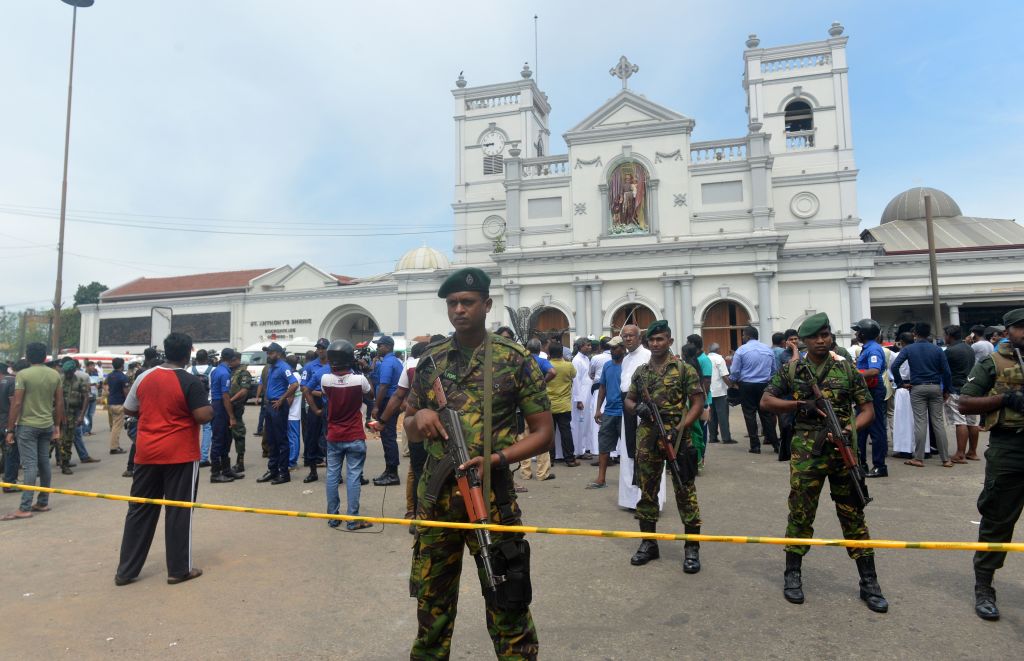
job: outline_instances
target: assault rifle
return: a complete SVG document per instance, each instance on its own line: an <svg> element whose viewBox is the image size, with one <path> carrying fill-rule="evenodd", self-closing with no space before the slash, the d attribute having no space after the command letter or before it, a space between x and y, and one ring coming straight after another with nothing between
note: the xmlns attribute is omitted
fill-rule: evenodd
<svg viewBox="0 0 1024 661"><path fill-rule="evenodd" d="M853 454L847 438L831 404L822 394L817 380L805 362L800 364L808 374L810 387L815 398L815 406L825 414L826 428L824 433L815 441L812 451L812 455L819 456L823 453L825 442L831 442L836 448L844 465L848 469L850 483L855 498L860 509L864 508L872 499L868 494L864 472L857 459Z"/></svg>
<svg viewBox="0 0 1024 661"><path fill-rule="evenodd" d="M668 467L680 485L684 485L695 477L696 471L695 461L692 467L688 464L681 465L672 438L668 433L660 413L650 394L646 381L641 378L641 394L644 402L650 409L658 438L658 442L666 456ZM689 457L688 451L684 444L683 452ZM684 480L683 469L686 469L687 476Z"/></svg>
<svg viewBox="0 0 1024 661"><path fill-rule="evenodd" d="M489 519L489 504L483 493L481 477L476 468L460 469L470 458L458 413L447 407L447 399L439 377L434 380L432 387L438 407L437 413L448 436L445 446L445 455L430 478L424 499L432 507L444 484L453 473L464 502L470 523L487 523ZM505 574L497 572L491 553L492 547L490 532L485 529L474 529L479 549L478 561L483 571L483 588L485 598L490 602L497 599L498 587L508 579ZM485 464L490 459L485 457Z"/></svg>

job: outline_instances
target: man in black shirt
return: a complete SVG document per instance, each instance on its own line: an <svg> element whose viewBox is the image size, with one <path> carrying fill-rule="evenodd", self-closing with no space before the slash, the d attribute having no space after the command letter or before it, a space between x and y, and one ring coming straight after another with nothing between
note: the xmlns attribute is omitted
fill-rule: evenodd
<svg viewBox="0 0 1024 661"><path fill-rule="evenodd" d="M6 435L11 403L13 398L15 386L15 376L9 373L9 366L5 363L0 362L0 432ZM2 446L2 461L0 467L3 471L3 481L9 483L16 483L20 465L20 457L17 444L9 445L3 442ZM18 491L10 487L4 487L3 492L8 493Z"/></svg>
<svg viewBox="0 0 1024 661"><path fill-rule="evenodd" d="M960 392L975 364L975 353L972 347L963 342L963 329L957 325L950 325L945 328L946 357L950 367L952 386L952 391L945 403L946 417L955 428L957 449L951 458L951 462L966 464L970 427L978 428L978 415L965 415L960 413L959 406ZM975 430L970 449L970 455L976 456L978 438Z"/></svg>

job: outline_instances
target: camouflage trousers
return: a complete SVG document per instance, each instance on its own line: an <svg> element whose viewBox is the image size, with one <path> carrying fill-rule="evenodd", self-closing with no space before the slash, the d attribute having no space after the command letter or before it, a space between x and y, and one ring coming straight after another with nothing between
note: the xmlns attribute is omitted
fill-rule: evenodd
<svg viewBox="0 0 1024 661"><path fill-rule="evenodd" d="M241 406L235 405L233 410L233 414L236 422L234 426L230 427L230 431L235 447L236 453L242 456L245 452L245 444L247 431L244 420L245 406L243 402Z"/></svg>
<svg viewBox="0 0 1024 661"><path fill-rule="evenodd" d="M410 592L417 600L418 634L410 654L411 659L448 659L457 611L460 582L465 546L474 557L480 551L474 531L422 527L417 529L410 579ZM486 606L486 624L498 659L513 661L536 660L538 653L538 637L529 609L515 610L499 610ZM457 494L453 484L443 490L431 512L423 511L427 477L426 470L418 486L419 517L443 521L468 521L462 497ZM491 521L508 525L521 525L521 512L515 502L514 491L510 496L510 516L502 517L497 507L492 505ZM492 533L492 541L522 536Z"/></svg>
<svg viewBox="0 0 1024 661"><path fill-rule="evenodd" d="M77 426L74 424L81 412L80 410L70 409L65 409L65 423L62 427L59 443L56 448L58 462L61 467L68 467L72 458L72 452Z"/></svg>
<svg viewBox="0 0 1024 661"><path fill-rule="evenodd" d="M813 526L821 492L827 477L839 521L845 539L870 539L863 510L853 504L852 493L848 472L834 446L827 443L821 456L812 456L813 432L797 428L792 439L792 451L790 463L790 492L788 500L789 514L786 536L794 538L811 538L814 532ZM873 549L859 549L846 549L852 559L874 555ZM810 546L786 546L785 551L805 555L809 550Z"/></svg>
<svg viewBox="0 0 1024 661"><path fill-rule="evenodd" d="M658 500L662 477L666 467L666 458L653 429L648 424L639 424L637 431L637 445L635 465L638 486L641 490L641 497L636 508L635 518L642 521L655 522L659 520L660 510ZM669 470L678 511L682 522L686 528L700 527L702 523L694 480L681 484ZM674 428L670 420L665 419L666 427Z"/></svg>

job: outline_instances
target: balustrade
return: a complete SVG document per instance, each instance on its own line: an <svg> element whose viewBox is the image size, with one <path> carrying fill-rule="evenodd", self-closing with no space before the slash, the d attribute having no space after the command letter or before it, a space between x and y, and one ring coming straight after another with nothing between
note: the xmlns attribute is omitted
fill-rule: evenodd
<svg viewBox="0 0 1024 661"><path fill-rule="evenodd" d="M502 95L490 97L473 99L467 99L465 102L467 110L488 109L506 106L518 105L520 97L519 92L514 94Z"/></svg>
<svg viewBox="0 0 1024 661"><path fill-rule="evenodd" d="M761 73L787 72L792 70L830 65L831 63L831 54L825 53L822 54L810 55L786 58L774 60L762 61L760 67Z"/></svg>
<svg viewBox="0 0 1024 661"><path fill-rule="evenodd" d="M569 160L567 155L557 156L528 159L523 159L522 164L522 173L523 178L530 178L564 176L568 176L570 173Z"/></svg>
<svg viewBox="0 0 1024 661"><path fill-rule="evenodd" d="M715 142L692 143L690 151L691 165L701 165L722 162L742 161L747 159L747 146L745 141L713 141Z"/></svg>

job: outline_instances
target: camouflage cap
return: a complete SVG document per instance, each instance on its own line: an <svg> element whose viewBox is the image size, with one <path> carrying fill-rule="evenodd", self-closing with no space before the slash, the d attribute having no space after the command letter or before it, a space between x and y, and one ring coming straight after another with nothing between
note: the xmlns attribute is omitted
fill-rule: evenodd
<svg viewBox="0 0 1024 661"><path fill-rule="evenodd" d="M1003 318L1003 325L1007 328L1024 322L1024 308L1017 308L1006 313Z"/></svg>
<svg viewBox="0 0 1024 661"><path fill-rule="evenodd" d="M670 328L667 320L656 320L649 325L646 332L647 338L655 334L666 332L671 334Z"/></svg>
<svg viewBox="0 0 1024 661"><path fill-rule="evenodd" d="M813 315L809 317L801 324L797 330L797 334L801 338L813 336L819 333L825 326L830 326L830 322L826 313L822 312Z"/></svg>
<svg viewBox="0 0 1024 661"><path fill-rule="evenodd" d="M458 270L447 278L442 284L438 291L438 297L445 298L450 294L455 292L472 291L479 292L485 295L489 294L490 277L480 269L475 267L469 267Z"/></svg>

